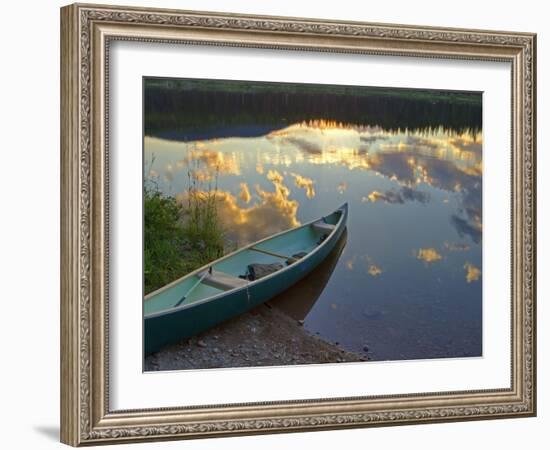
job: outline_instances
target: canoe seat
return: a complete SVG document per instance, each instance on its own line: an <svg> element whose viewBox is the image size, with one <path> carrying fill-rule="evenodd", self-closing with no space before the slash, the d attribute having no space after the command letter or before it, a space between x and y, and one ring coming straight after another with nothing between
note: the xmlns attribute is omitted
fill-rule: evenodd
<svg viewBox="0 0 550 450"><path fill-rule="evenodd" d="M204 284L218 289L225 290L229 290L237 288L247 286L247 281L243 279L233 276L223 272L217 271L212 271L212 273L207 274L204 278L202 282ZM198 275L201 276L205 273L204 272Z"/></svg>
<svg viewBox="0 0 550 450"><path fill-rule="evenodd" d="M335 229L335 225L333 225L320 221L312 223L312 227L316 230L327 234L329 234Z"/></svg>

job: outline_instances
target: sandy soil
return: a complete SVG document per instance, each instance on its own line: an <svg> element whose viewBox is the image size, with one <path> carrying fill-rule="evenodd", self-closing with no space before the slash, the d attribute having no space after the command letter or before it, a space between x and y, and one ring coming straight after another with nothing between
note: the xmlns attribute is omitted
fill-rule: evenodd
<svg viewBox="0 0 550 450"><path fill-rule="evenodd" d="M145 371L216 368L227 367L272 366L301 364L355 362L368 360L367 355L349 352L308 333L297 321L270 304L264 304L248 313L227 322L200 335L170 346L145 358Z"/></svg>

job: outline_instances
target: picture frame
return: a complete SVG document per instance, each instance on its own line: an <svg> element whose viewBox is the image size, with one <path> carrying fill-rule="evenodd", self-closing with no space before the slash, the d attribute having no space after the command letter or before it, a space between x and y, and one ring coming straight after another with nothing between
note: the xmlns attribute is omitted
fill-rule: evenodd
<svg viewBox="0 0 550 450"><path fill-rule="evenodd" d="M250 15L75 4L61 8L61 441L72 446L160 440L303 431L515 417L530 417L536 414L536 34L526 33L378 24ZM468 62L491 61L511 64L510 158L511 162L510 185L502 188L511 192L510 221L511 268L509 386L476 390L410 392L392 395L364 395L324 398L246 401L201 405L185 405L131 409L112 409L110 334L112 328L109 299L110 285L113 281L109 263L111 257L109 188L111 182L109 139L111 131L109 99L112 94L109 73L112 43L119 41L153 43L164 45L195 45L335 54L377 55Z"/></svg>

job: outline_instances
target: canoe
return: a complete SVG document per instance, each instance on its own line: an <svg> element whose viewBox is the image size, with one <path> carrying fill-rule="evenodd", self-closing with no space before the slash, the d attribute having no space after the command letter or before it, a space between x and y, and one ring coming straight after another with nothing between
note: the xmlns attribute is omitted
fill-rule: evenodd
<svg viewBox="0 0 550 450"><path fill-rule="evenodd" d="M158 351L164 346L198 334L227 320L235 317L267 301L296 283L312 271L329 256L345 230L348 212L347 202L332 213L302 225L265 238L214 261L147 295L144 300L144 351L146 355Z"/></svg>

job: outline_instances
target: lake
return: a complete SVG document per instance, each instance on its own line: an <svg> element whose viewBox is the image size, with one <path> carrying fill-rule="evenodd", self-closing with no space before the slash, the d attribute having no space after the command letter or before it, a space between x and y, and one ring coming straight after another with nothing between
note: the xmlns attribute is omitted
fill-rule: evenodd
<svg viewBox="0 0 550 450"><path fill-rule="evenodd" d="M253 116L214 124L180 121L177 126L146 130L144 141L144 176L153 180L161 191L184 202L192 178L203 189L217 190L218 214L230 249L237 248L272 234L328 214L346 201L349 205L347 233L331 260L305 283L295 286L273 303L302 321L308 331L349 350L366 354L372 360L390 360L481 356L482 347L482 134L479 129L444 125L406 127L406 118L396 127L379 126L385 121L332 120L335 114L324 114L320 107L319 116L295 121L291 118L269 122L269 118L255 121Z"/></svg>

